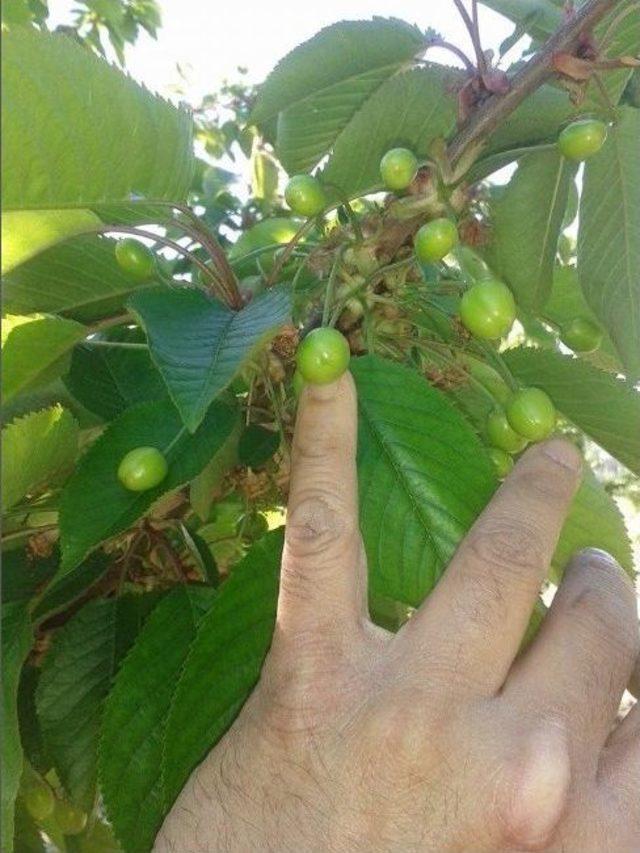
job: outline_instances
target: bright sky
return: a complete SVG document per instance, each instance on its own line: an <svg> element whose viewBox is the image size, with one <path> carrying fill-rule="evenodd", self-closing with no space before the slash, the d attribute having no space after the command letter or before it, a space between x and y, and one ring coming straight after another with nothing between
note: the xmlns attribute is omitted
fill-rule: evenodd
<svg viewBox="0 0 640 853"><path fill-rule="evenodd" d="M268 3L263 0L160 0L163 22L157 42L143 34L134 48L128 48L127 60L130 73L153 90L166 94L179 79L177 64L181 66L188 79L187 100L194 102L203 94L214 91L225 77L235 79L237 66L247 66L251 82L260 82L280 58L298 44L314 35L320 28L341 19L362 19L374 16L399 17L425 30L429 25L470 53L470 43L452 0L317 0L273 2ZM481 32L485 48L496 48L513 28L504 18L480 6ZM67 22L75 3L71 0L50 0L50 26ZM433 57L444 61L444 55L434 52ZM446 62L453 61L447 53Z"/></svg>

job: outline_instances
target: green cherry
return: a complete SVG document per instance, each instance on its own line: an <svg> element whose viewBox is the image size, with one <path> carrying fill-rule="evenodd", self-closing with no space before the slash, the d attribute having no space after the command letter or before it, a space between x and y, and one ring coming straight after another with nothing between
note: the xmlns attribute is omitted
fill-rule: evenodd
<svg viewBox="0 0 640 853"><path fill-rule="evenodd" d="M496 447L491 447L488 451L499 479L504 479L511 471L514 465L513 458L507 453L501 449Z"/></svg>
<svg viewBox="0 0 640 853"><path fill-rule="evenodd" d="M458 241L458 233L455 223L446 218L438 218L427 223L418 230L414 238L414 247L417 258L422 263L432 263L445 257L454 247Z"/></svg>
<svg viewBox="0 0 640 853"><path fill-rule="evenodd" d="M603 335L602 329L595 322L583 317L576 317L563 326L560 331L560 338L565 345L577 353L591 353L598 349L602 343Z"/></svg>
<svg viewBox="0 0 640 853"><path fill-rule="evenodd" d="M130 491L146 491L153 488L166 478L168 471L168 465L165 456L155 447L142 446L129 451L122 459L118 468L118 477L122 485Z"/></svg>
<svg viewBox="0 0 640 853"><path fill-rule="evenodd" d="M57 800L55 806L55 819L58 827L62 834L74 836L80 834L84 829L87 823L87 814L81 809L65 800Z"/></svg>
<svg viewBox="0 0 640 853"><path fill-rule="evenodd" d="M380 173L384 184L387 189L396 191L406 189L411 183L415 177L418 169L418 161L413 152L405 148L395 148L388 151L382 158L380 164Z"/></svg>
<svg viewBox="0 0 640 853"><path fill-rule="evenodd" d="M36 778L34 773L34 778L30 779L28 783L23 787L23 795L26 809L36 822L41 822L50 816L54 810L55 800L53 792L50 786L43 780Z"/></svg>
<svg viewBox="0 0 640 853"><path fill-rule="evenodd" d="M480 339L493 339L500 338L509 331L515 319L516 309L514 298L508 287L502 282L496 279L487 279L474 285L465 292L460 302L460 318L463 324L471 334Z"/></svg>
<svg viewBox="0 0 640 853"><path fill-rule="evenodd" d="M529 387L517 391L507 404L506 413L509 424L519 434L532 441L539 441L545 439L554 429L556 422L556 410L551 400L545 392L535 387Z"/></svg>
<svg viewBox="0 0 640 853"><path fill-rule="evenodd" d="M526 438L515 431L510 425L504 410L500 408L493 411L488 415L486 426L486 433L489 440L494 447L509 453L517 453L523 450L528 443Z"/></svg>
<svg viewBox="0 0 640 853"><path fill-rule="evenodd" d="M337 380L347 369L350 358L350 352L349 345L345 337L336 329L329 327L320 327L307 334L298 348L297 355L297 362L298 370L304 382L315 384L326 384Z"/></svg>
<svg viewBox="0 0 640 853"><path fill-rule="evenodd" d="M285 199L291 210L298 215L310 218L320 213L327 206L327 200L323 187L317 179L310 175L303 174L294 176L289 181L285 189Z"/></svg>
<svg viewBox="0 0 640 853"><path fill-rule="evenodd" d="M116 260L121 269L133 278L139 281L143 281L148 279L153 275L155 268L155 258L151 250L145 245L139 241L133 238L127 238L116 242L115 251Z"/></svg>
<svg viewBox="0 0 640 853"><path fill-rule="evenodd" d="M563 129L558 138L558 147L561 153L568 159L576 161L582 161L597 153L605 142L607 134L607 126L604 122L594 119L584 119L573 122Z"/></svg>

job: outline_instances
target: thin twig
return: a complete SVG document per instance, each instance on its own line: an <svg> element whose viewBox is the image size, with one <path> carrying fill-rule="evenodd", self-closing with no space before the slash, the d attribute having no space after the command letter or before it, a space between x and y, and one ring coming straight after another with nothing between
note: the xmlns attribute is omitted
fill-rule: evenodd
<svg viewBox="0 0 640 853"><path fill-rule="evenodd" d="M618 0L588 0L577 11L512 78L510 88L506 93L490 95L474 112L449 145L448 156L452 164L458 163L462 158L479 151L487 138L520 104L528 96L554 75L553 58L556 53L570 51L575 48L582 33L589 30L609 11L615 6Z"/></svg>
<svg viewBox="0 0 640 853"><path fill-rule="evenodd" d="M469 15L462 1L463 0L453 0L465 25L469 33L474 49L478 69L480 73L486 73L486 61L480 41L479 32L477 27L477 9L473 8L476 15L476 19L474 22Z"/></svg>
<svg viewBox="0 0 640 853"><path fill-rule="evenodd" d="M203 226L202 222L187 205L177 205L176 209L189 218L197 232L201 245L209 254L226 288L233 307L238 308L244 307L240 291L237 278L231 266L223 249L213 234Z"/></svg>
<svg viewBox="0 0 640 853"><path fill-rule="evenodd" d="M463 50L458 47L454 44L439 38L432 40L428 45L427 49L434 47L438 47L447 50L457 56L463 63L468 71L475 73L475 67L473 63Z"/></svg>
<svg viewBox="0 0 640 853"><path fill-rule="evenodd" d="M282 269L288 260L296 246L302 238L313 226L315 222L314 219L309 219L299 228L290 241L286 244L281 254L277 260L266 282L266 288L273 285Z"/></svg>
<svg viewBox="0 0 640 853"><path fill-rule="evenodd" d="M87 333L92 334L99 331L126 323L133 323L134 321L132 317L128 312L120 315L104 319L88 327Z"/></svg>

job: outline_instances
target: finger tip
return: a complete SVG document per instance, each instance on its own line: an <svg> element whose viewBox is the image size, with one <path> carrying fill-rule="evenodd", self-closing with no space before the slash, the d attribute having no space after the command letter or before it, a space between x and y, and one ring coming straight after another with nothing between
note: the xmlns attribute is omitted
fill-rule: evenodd
<svg viewBox="0 0 640 853"><path fill-rule="evenodd" d="M581 473L583 464L583 460L578 448L566 439L554 437L546 441L542 444L538 446L538 451L555 464L577 475Z"/></svg>
<svg viewBox="0 0 640 853"><path fill-rule="evenodd" d="M352 376L348 370L342 376L333 382L325 384L305 384L300 398L302 402L311 400L321 402L330 402L340 397L351 397L355 396L355 387Z"/></svg>

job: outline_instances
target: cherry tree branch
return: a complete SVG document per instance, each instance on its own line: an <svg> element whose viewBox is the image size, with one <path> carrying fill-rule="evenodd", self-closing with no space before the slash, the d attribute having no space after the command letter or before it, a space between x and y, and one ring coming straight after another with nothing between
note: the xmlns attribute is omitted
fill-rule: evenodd
<svg viewBox="0 0 640 853"><path fill-rule="evenodd" d="M604 15L617 5L620 0L587 0L548 40L530 61L525 64L510 80L510 89L506 93L490 95L474 112L449 145L448 154L451 163L456 164L464 157L479 149L487 138L520 104L527 97L554 75L553 58L556 53L571 51L577 46L581 34L592 29Z"/></svg>

